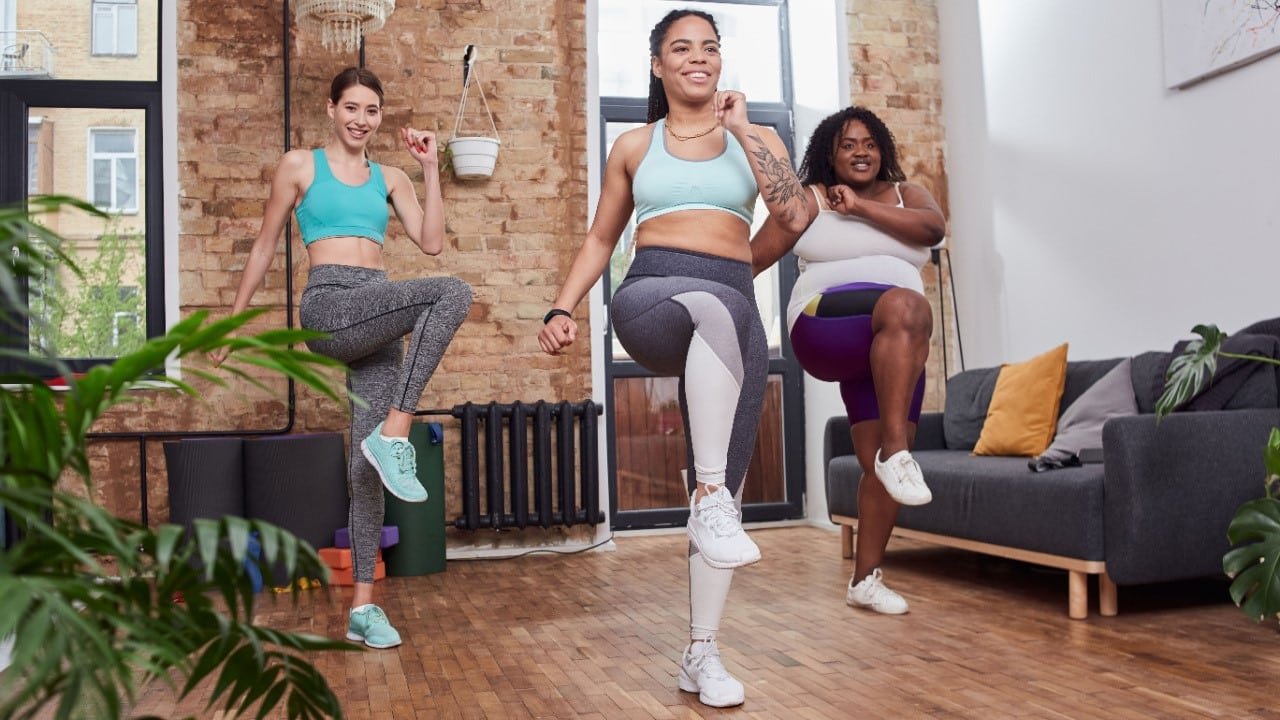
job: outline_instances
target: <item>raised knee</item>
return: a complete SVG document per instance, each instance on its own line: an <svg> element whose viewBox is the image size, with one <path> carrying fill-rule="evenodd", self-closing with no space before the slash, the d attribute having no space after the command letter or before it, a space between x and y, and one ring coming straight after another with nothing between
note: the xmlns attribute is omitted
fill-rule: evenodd
<svg viewBox="0 0 1280 720"><path fill-rule="evenodd" d="M932 330L932 309L926 297L910 290L902 290L898 292L888 293L882 301L887 300L884 315L885 326L898 328L914 336L928 338Z"/></svg>
<svg viewBox="0 0 1280 720"><path fill-rule="evenodd" d="M468 307L472 304L473 298L473 290L469 283L459 278L454 277L449 279L449 294Z"/></svg>

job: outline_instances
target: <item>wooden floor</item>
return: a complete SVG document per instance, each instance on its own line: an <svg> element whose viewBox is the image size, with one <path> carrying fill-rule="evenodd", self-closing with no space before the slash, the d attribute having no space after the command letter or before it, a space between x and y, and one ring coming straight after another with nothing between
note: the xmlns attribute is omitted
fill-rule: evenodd
<svg viewBox="0 0 1280 720"><path fill-rule="evenodd" d="M1227 599L1225 582L1209 581L1119 588L1120 616L1073 621L1067 617L1065 574L895 538L885 570L887 582L911 601L911 614L889 618L844 606L844 591L852 562L840 558L838 533L810 527L752 531L765 556L760 564L737 572L719 640L726 665L748 688L745 706L727 710L709 709L676 688L677 663L687 638L687 581L684 536L618 537L617 551L561 556L541 554L499 561L455 561L440 575L379 581L379 600L404 636L404 645L394 650L314 656L340 694L349 718L687 718L733 716L744 718L1280 718L1280 630L1249 621ZM264 605L262 621L281 628L338 636L346 630L343 604L316 598L295 609L286 601ZM215 716L195 697L175 705L167 688L158 683L141 698L136 714Z"/></svg>

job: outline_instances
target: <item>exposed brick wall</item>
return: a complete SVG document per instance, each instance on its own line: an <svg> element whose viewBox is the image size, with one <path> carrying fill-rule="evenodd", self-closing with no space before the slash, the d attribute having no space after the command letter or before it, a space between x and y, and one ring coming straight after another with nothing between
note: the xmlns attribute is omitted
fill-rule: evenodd
<svg viewBox="0 0 1280 720"><path fill-rule="evenodd" d="M929 189L949 218L944 151L944 134L936 0L848 0L847 21L851 67L850 88L852 104L865 106L875 112L894 133L901 164L908 179ZM935 316L933 341L927 368L926 410L941 410L945 388L942 358L943 319L938 308L945 308L948 371L953 374L958 368L955 325L949 285L944 276L942 290L946 300L940 304L937 267L929 263L922 273ZM947 258L942 259L945 272Z"/></svg>
<svg viewBox="0 0 1280 720"><path fill-rule="evenodd" d="M446 408L467 400L581 399L590 395L590 357L585 348L556 359L542 354L535 335L587 228L586 3L551 0L400 0L385 28L366 39L366 65L381 76L388 97L383 129L371 144L376 161L402 167L419 183L421 171L399 144L394 129L406 124L450 135L461 91L461 57L466 43L479 46L478 71L502 141L495 174L488 182L459 182L446 174L443 185L448 233L446 250L437 258L424 256L408 243L394 219L387 238L387 265L393 278L451 273L471 282L476 303L420 403L421 408ZM285 106L280 3L206 3L178 0L180 252L179 293L183 315L202 310L225 314L232 301L244 259L258 229L272 173L283 148ZM931 187L944 205L935 15L931 0L864 3L876 12L850 13L850 51L854 60L854 99L882 112L899 137L910 177ZM195 382L204 393L200 400L158 394L151 404L113 415L94 430L267 429L283 427L289 418L283 381L266 377L271 395L237 380L227 390ZM326 52L317 39L294 32L290 71L291 147L314 147L327 140L329 129L324 103L330 77L357 57ZM136 516L139 503L137 443L99 442L93 453L104 505L123 516ZM295 233L292 242L293 273L286 275L284 241L254 306L270 309L255 325L256 330L286 325L286 281L292 280L295 309L307 276L306 253ZM293 432L346 431L346 411L309 390L298 389ZM149 499L153 522L168 518L162 443L148 443ZM446 467L448 507L457 507L457 467ZM445 419L447 444L458 441L453 420ZM535 545L543 539L526 533L517 541Z"/></svg>

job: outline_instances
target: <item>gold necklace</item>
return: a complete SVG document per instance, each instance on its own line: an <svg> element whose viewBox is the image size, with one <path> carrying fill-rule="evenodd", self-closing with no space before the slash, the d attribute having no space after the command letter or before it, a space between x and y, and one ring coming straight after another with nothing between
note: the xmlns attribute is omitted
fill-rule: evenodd
<svg viewBox="0 0 1280 720"><path fill-rule="evenodd" d="M678 141L686 141L699 138L707 135L720 126L718 123L714 124L705 130L692 135L687 136L676 133L668 121L665 125L668 133L675 139Z"/></svg>

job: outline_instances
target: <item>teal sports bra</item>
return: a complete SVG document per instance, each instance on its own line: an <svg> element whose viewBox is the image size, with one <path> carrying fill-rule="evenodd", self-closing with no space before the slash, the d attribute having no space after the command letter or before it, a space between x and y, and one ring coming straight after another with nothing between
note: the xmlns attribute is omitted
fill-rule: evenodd
<svg viewBox="0 0 1280 720"><path fill-rule="evenodd" d="M654 126L650 144L634 175L632 189L637 226L651 218L676 211L696 209L720 210L735 215L748 224L752 223L758 189L745 152L732 133L722 130L725 140L725 149L719 156L706 160L686 160L672 156L666 149L665 119L660 119Z"/></svg>
<svg viewBox="0 0 1280 720"><path fill-rule="evenodd" d="M333 175L322 148L313 149L314 165L314 176L295 212L304 246L320 239L338 236L350 236L368 238L382 245L389 217L387 190L380 166L369 162L370 178L360 186L347 185Z"/></svg>

